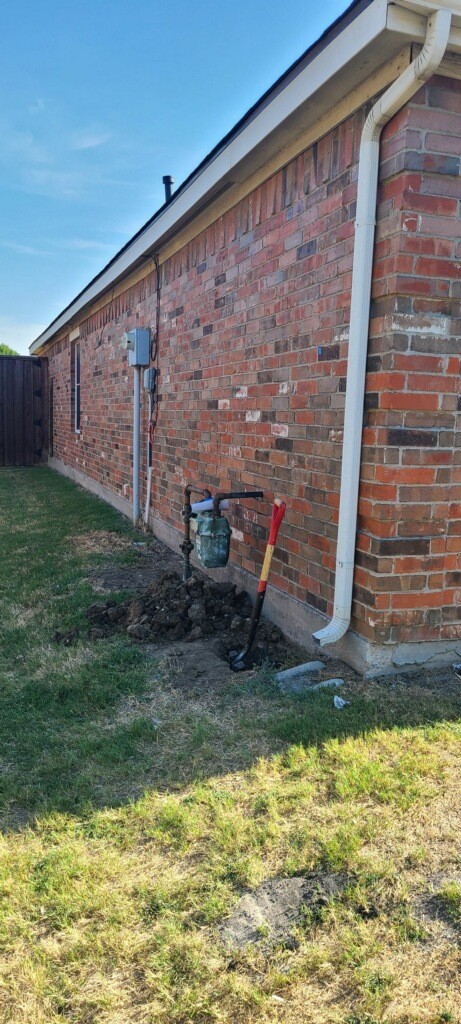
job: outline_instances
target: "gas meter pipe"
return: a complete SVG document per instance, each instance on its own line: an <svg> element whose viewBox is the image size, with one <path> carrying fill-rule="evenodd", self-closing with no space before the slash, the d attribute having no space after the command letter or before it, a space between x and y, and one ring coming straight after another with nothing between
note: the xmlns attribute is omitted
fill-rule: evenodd
<svg viewBox="0 0 461 1024"><path fill-rule="evenodd" d="M190 497L192 491L203 495L207 507L211 507L211 513L210 524L218 525L217 521L227 523L226 517L221 517L221 508L225 507L229 500L250 499L262 499L264 495L263 491L245 492L247 491L218 493L213 498L209 490L187 485L184 490L184 496L185 500L182 514L184 521L184 540L180 547L184 557L184 571L183 576L184 582L191 577L190 555L194 547L190 537L190 524L191 518L196 518L196 513L192 507ZM221 565L226 564L228 556L228 546L226 560L208 564ZM207 562L202 563L207 565Z"/></svg>
<svg viewBox="0 0 461 1024"><path fill-rule="evenodd" d="M230 667L235 671L245 670L245 658L251 650L253 645L263 606L271 564L279 529L286 511L286 504L283 500L276 498L273 505L268 541L267 546L251 620L249 634L247 643L240 653L230 652Z"/></svg>
<svg viewBox="0 0 461 1024"><path fill-rule="evenodd" d="M213 506L212 510L214 516L219 516L221 513L220 508L222 503L224 508L224 503L230 499L237 500L246 498L257 499L262 499L264 495L262 491L257 491L253 492L224 492L216 494L213 499Z"/></svg>

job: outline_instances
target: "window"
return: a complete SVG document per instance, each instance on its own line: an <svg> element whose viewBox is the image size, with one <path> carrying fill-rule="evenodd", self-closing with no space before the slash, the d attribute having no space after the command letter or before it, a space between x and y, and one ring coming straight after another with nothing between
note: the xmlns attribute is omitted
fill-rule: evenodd
<svg viewBox="0 0 461 1024"><path fill-rule="evenodd" d="M80 406L80 344L79 342L75 344L75 431L80 433L80 421L81 417Z"/></svg>
<svg viewBox="0 0 461 1024"><path fill-rule="evenodd" d="M80 371L80 341L71 342L71 392L73 428L76 433L80 433L81 419L81 412L80 389L81 384Z"/></svg>

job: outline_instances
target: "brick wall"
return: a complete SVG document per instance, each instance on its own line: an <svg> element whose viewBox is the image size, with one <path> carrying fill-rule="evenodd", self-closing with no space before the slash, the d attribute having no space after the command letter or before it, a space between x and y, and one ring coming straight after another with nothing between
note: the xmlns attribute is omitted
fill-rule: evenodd
<svg viewBox="0 0 461 1024"><path fill-rule="evenodd" d="M273 563L272 584L323 612L332 612L358 153L365 110L361 110L267 181L163 265L160 338L161 402L155 443L152 503L155 516L179 528L183 484L190 480L218 489L263 488L270 502L275 494L287 496L288 508ZM458 613L460 590L459 540L460 526L459 461L455 434L460 378L459 153L456 149L461 118L461 83L437 78L384 130L368 372L353 627L372 640L436 639L461 635ZM55 379L54 454L125 497L131 496L132 373L117 344L124 329L155 324L155 272L81 324L82 434L75 436L71 422L70 346L64 341L50 350L50 370ZM260 570L268 520L258 505L233 511L232 561L253 573Z"/></svg>
<svg viewBox="0 0 461 1024"><path fill-rule="evenodd" d="M461 637L461 304L460 139L461 123L461 82L436 76L386 128L383 141L366 403L368 407L359 522L356 617L360 616L361 630L372 639L387 638L397 641L453 639Z"/></svg>

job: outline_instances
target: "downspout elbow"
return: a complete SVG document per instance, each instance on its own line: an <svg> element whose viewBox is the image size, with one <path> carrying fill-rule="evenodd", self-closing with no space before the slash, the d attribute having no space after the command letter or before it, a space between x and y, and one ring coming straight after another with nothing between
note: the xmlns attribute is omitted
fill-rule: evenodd
<svg viewBox="0 0 461 1024"><path fill-rule="evenodd" d="M351 555L351 560L347 562L340 562L337 566L336 575L335 598L333 616L327 626L313 634L314 641L322 647L339 641L349 629L351 617L351 600L354 570L354 563Z"/></svg>
<svg viewBox="0 0 461 1024"><path fill-rule="evenodd" d="M315 642L322 646L335 643L341 639L346 633L349 628L350 622L350 615L343 617L335 614L326 627L313 634Z"/></svg>

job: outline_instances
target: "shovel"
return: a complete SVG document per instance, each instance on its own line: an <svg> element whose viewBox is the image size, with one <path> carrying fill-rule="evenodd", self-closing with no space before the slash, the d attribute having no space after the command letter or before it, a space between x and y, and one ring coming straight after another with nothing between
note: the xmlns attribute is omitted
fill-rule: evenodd
<svg viewBox="0 0 461 1024"><path fill-rule="evenodd" d="M248 641L240 653L233 651L229 653L230 666L233 671L241 671L246 669L245 659L251 650L253 645L263 606L272 559L279 529L286 511L286 504L283 500L276 498L273 505L268 541L267 546L251 620Z"/></svg>

